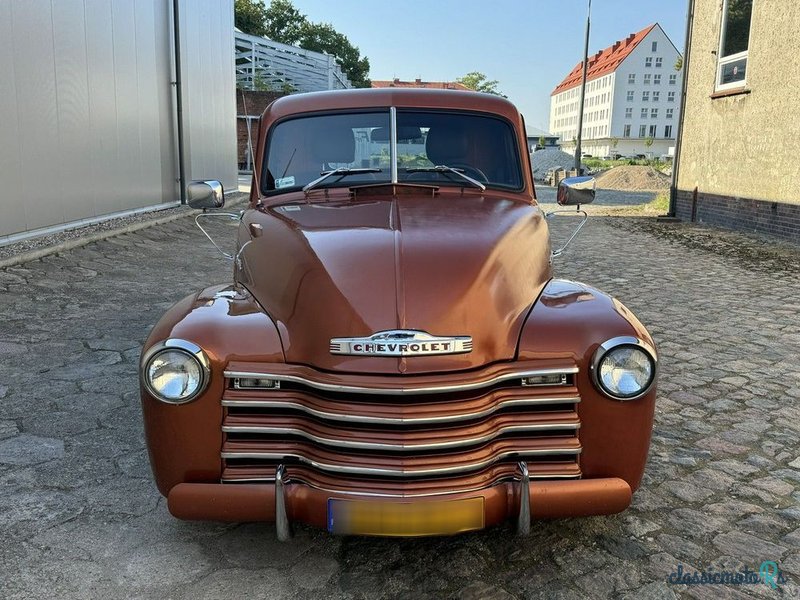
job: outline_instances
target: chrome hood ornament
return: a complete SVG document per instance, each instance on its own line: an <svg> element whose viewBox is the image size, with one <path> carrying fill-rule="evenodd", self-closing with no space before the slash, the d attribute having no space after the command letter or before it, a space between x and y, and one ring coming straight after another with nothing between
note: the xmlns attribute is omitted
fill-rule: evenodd
<svg viewBox="0 0 800 600"><path fill-rule="evenodd" d="M330 354L397 357L454 354L468 353L472 351L472 336L448 336L440 337L431 335L426 332L417 330L391 330L378 332L368 337L354 338L333 338L330 342Z"/></svg>

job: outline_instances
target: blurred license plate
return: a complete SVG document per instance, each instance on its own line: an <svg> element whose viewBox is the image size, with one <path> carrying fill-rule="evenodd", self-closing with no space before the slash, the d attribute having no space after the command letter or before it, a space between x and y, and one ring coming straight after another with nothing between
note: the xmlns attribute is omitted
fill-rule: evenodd
<svg viewBox="0 0 800 600"><path fill-rule="evenodd" d="M391 536L419 536L452 534L484 528L484 501L482 497L456 500L404 502L377 500L352 500L328 499L328 531L337 534Z"/></svg>

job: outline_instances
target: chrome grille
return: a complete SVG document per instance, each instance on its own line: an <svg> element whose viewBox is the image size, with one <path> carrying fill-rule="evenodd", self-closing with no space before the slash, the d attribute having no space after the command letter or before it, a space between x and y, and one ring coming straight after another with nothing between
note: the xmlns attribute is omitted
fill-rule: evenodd
<svg viewBox="0 0 800 600"><path fill-rule="evenodd" d="M445 375L438 377L347 376L316 372L309 368L286 365L230 365L223 400L223 482L273 481L278 463L286 465L287 478L324 488L384 490L388 493L447 491L514 477L519 460L528 461L532 478L580 478L577 403L581 401L573 381L578 369L573 366L538 368L528 362L490 367L479 373ZM560 374L555 385L523 386L523 378L536 374ZM244 389L239 383L246 378L273 379L281 383L269 389Z"/></svg>

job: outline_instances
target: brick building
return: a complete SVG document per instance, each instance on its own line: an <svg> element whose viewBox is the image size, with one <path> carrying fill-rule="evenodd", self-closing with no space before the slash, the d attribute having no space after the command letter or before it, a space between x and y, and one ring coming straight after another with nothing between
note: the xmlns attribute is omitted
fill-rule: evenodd
<svg viewBox="0 0 800 600"><path fill-rule="evenodd" d="M264 91L257 91L237 89L236 94L237 120L237 155L240 172L248 172L252 170L248 140L251 135L254 146L258 138L260 117L268 105L276 99L286 95L282 92Z"/></svg>

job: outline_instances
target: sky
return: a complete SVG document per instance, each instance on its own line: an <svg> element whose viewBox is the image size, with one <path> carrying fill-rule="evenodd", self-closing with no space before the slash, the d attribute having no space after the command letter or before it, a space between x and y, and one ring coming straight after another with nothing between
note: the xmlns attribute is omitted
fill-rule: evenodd
<svg viewBox="0 0 800 600"><path fill-rule="evenodd" d="M482 72L491 80L498 80L497 88L511 100L524 115L527 124L544 130L548 129L550 92L582 58L588 0L404 0L399 2L382 0L292 0L294 5L312 21L331 23L370 59L370 79L383 80L397 78L404 80L452 81L472 71ZM683 53L687 2L683 0L593 0L589 55L657 21L679 50Z"/></svg>

